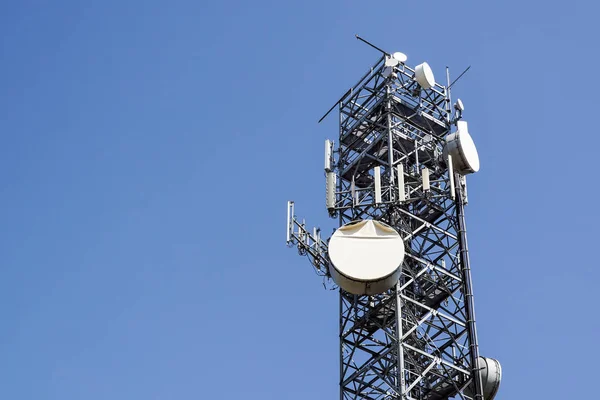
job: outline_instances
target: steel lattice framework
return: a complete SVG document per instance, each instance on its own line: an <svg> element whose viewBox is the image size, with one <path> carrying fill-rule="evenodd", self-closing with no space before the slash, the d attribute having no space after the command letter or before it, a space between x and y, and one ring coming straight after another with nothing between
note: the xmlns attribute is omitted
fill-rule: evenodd
<svg viewBox="0 0 600 400"><path fill-rule="evenodd" d="M443 149L446 136L459 117L453 114L448 86L438 85L424 91L415 80L415 71L403 63L388 67L384 55L339 102L339 138L333 160L334 171L337 178L335 205L329 208L330 217L339 218L339 225L362 219L376 219L394 227L405 241L406 254L400 278L395 288L376 296L358 296L339 289L340 309L340 399L407 399L430 400L456 398L483 399L479 374L475 368L478 352L464 213L466 186L464 178L452 172ZM301 254L307 255L320 274L328 278L327 242L321 239L319 230L310 231L294 217L294 203L288 205L288 244L296 244ZM374 167L381 167L381 197L375 194Z"/></svg>

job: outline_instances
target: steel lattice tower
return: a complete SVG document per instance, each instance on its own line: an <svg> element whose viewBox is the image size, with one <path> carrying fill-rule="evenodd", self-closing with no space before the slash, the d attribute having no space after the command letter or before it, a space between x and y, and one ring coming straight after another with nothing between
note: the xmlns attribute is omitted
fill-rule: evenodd
<svg viewBox="0 0 600 400"><path fill-rule="evenodd" d="M389 55L385 55L339 100L339 136L330 161L329 179L336 179L335 193L328 193L329 216L339 219L340 226L356 220L369 219L381 221L393 227L404 240L406 252L399 279L394 288L377 295L354 295L339 288L340 399L400 399L431 400L452 398L483 399L483 389L477 361L479 356L464 212L467 199L465 177L452 171L451 162L443 151L447 136L462 115L452 109L449 85L436 84L425 91L415 80L415 70L403 63L389 66ZM330 277L327 243L316 229L310 231L294 216L294 202L288 202L288 245L296 244L302 255L307 255L320 274Z"/></svg>

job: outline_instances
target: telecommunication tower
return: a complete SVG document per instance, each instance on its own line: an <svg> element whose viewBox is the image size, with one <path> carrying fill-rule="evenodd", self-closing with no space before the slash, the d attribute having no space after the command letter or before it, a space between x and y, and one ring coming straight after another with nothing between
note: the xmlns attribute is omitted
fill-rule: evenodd
<svg viewBox="0 0 600 400"><path fill-rule="evenodd" d="M424 62L413 68L408 65L406 55L398 52L390 54L359 38L381 52L382 56L354 86L346 92L321 120L337 106L339 110L339 136L336 142L327 140L325 146L326 204L330 217L339 219L339 228L326 240L318 229L309 229L295 215L293 201L288 202L287 245L297 245L300 254L308 256L317 273L339 286L340 399L401 399L420 400L457 399L492 400L497 393L501 376L499 361L479 355L464 209L467 202L466 175L479 171L479 157L466 123L462 118L464 107L461 99L452 104L450 90L452 86L447 69L445 86L436 82L431 68Z"/></svg>

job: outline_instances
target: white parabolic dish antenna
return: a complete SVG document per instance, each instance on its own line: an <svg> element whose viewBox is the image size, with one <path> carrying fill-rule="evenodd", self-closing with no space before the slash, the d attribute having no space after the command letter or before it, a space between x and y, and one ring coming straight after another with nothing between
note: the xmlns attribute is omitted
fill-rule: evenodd
<svg viewBox="0 0 600 400"><path fill-rule="evenodd" d="M477 150L472 138L468 131L468 126L466 121L457 121L457 131L447 136L444 151L445 157L449 153L452 157L452 163L455 171L463 175L478 172L480 167L480 163Z"/></svg>
<svg viewBox="0 0 600 400"><path fill-rule="evenodd" d="M334 267L329 270L333 279L340 287L350 293L360 295L371 295L384 292L394 286L398 280L405 252L404 243L398 232L391 227L381 222L372 220L361 220L363 221L349 223L337 229L330 239L328 249L330 260Z"/></svg>
<svg viewBox="0 0 600 400"><path fill-rule="evenodd" d="M423 89L429 89L435 85L435 81L433 73L428 63L425 62L415 67L415 78L419 84Z"/></svg>
<svg viewBox="0 0 600 400"><path fill-rule="evenodd" d="M404 53L398 52L394 52L396 53L393 53L392 57L402 63L406 62L407 61L407 57Z"/></svg>
<svg viewBox="0 0 600 400"><path fill-rule="evenodd" d="M483 387L483 395L486 400L493 400L498 391L502 375L501 364L496 360L491 358L479 357L477 363L481 375ZM468 388L464 392L471 397L473 397L472 389Z"/></svg>
<svg viewBox="0 0 600 400"><path fill-rule="evenodd" d="M398 65L399 63L399 62L396 58L392 57L386 57L385 64L386 67L393 67Z"/></svg>

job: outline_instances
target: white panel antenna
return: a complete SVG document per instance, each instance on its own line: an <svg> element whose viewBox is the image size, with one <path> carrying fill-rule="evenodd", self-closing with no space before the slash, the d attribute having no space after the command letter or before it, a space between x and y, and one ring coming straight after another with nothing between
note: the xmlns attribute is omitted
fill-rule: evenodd
<svg viewBox="0 0 600 400"><path fill-rule="evenodd" d="M381 185L381 168L382 167L378 166L374 168L374 175L375 197L375 203L378 204L382 202Z"/></svg>
<svg viewBox="0 0 600 400"><path fill-rule="evenodd" d="M398 200L403 203L406 199L405 187L404 178L404 165L401 163L397 165L398 185Z"/></svg>
<svg viewBox="0 0 600 400"><path fill-rule="evenodd" d="M336 185L336 174L333 172L326 172L326 203L327 209L335 209L335 203L336 197L335 193Z"/></svg>
<svg viewBox="0 0 600 400"><path fill-rule="evenodd" d="M423 191L429 191L430 189L430 176L429 169L427 168L423 168L421 171L422 175L422 179Z"/></svg>
<svg viewBox="0 0 600 400"><path fill-rule="evenodd" d="M333 146L333 142L327 139L326 141L325 139L325 151L324 168L326 172L331 172L332 150Z"/></svg>

